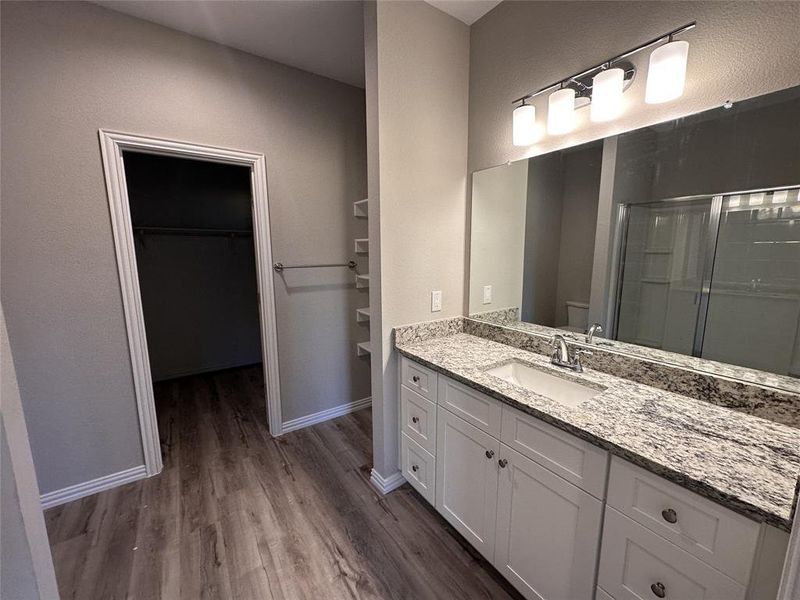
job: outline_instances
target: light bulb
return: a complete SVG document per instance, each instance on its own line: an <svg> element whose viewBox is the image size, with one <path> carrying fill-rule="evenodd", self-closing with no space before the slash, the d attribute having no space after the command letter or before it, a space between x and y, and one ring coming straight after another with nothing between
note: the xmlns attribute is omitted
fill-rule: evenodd
<svg viewBox="0 0 800 600"><path fill-rule="evenodd" d="M620 68L611 68L598 73L593 79L590 117L593 122L600 122L612 120L620 115L622 111L622 99L624 80L624 71Z"/></svg>
<svg viewBox="0 0 800 600"><path fill-rule="evenodd" d="M513 120L512 131L513 145L518 146L529 146L536 142L535 107L531 105L524 104L513 110Z"/></svg>
<svg viewBox="0 0 800 600"><path fill-rule="evenodd" d="M656 104L670 101L680 97L683 93L686 75L689 43L685 41L671 41L652 51L650 56L645 95L645 102L649 104Z"/></svg>
<svg viewBox="0 0 800 600"><path fill-rule="evenodd" d="M550 94L548 102L547 128L549 133L555 135L565 134L573 130L575 126L575 90L571 88L562 88Z"/></svg>

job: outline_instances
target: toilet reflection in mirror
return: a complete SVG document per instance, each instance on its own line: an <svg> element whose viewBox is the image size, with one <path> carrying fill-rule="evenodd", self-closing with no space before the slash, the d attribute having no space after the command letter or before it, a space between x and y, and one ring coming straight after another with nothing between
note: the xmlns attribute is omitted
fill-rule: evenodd
<svg viewBox="0 0 800 600"><path fill-rule="evenodd" d="M687 363L675 354L717 361L794 377L800 377L800 119L800 88L793 88L683 118L474 173L470 249L469 316L547 336L558 331L579 340L592 323L600 323L609 340L597 342L621 352L647 355L658 360Z"/></svg>

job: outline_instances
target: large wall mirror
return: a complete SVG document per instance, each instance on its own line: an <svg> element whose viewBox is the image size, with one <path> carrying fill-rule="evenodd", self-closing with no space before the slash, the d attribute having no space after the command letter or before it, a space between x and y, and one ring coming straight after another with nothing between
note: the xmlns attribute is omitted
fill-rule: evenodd
<svg viewBox="0 0 800 600"><path fill-rule="evenodd" d="M687 117L474 173L473 178L469 294L469 316L541 333L556 332L582 339L589 325L601 323L607 349L623 352L648 352L655 358L669 361L674 353L733 364L792 377L800 377L800 86Z"/></svg>

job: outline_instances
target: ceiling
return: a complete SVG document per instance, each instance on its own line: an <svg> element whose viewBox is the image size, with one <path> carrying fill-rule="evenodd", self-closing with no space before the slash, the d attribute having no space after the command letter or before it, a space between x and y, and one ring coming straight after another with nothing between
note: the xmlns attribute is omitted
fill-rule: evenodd
<svg viewBox="0 0 800 600"><path fill-rule="evenodd" d="M95 0L96 4L177 30L355 86L364 88L364 61L363 8L361 2L344 0L275 0L263 1L191 0L154 1L140 0Z"/></svg>
<svg viewBox="0 0 800 600"><path fill-rule="evenodd" d="M502 0L424 0L429 4L469 25L471 25L499 4Z"/></svg>
<svg viewBox="0 0 800 600"><path fill-rule="evenodd" d="M351 0L272 0L250 1L220 0L93 0L95 4L275 61L355 86L364 88L363 2ZM494 8L502 0L424 0L431 5L470 25Z"/></svg>

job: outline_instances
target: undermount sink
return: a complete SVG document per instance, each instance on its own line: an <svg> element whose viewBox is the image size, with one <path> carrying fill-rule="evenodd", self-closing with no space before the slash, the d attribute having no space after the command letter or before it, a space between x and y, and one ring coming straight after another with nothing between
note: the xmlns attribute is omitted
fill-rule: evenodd
<svg viewBox="0 0 800 600"><path fill-rule="evenodd" d="M575 407L591 399L604 391L550 374L521 362L511 361L511 362L489 369L485 372L491 375L524 388L566 406Z"/></svg>

